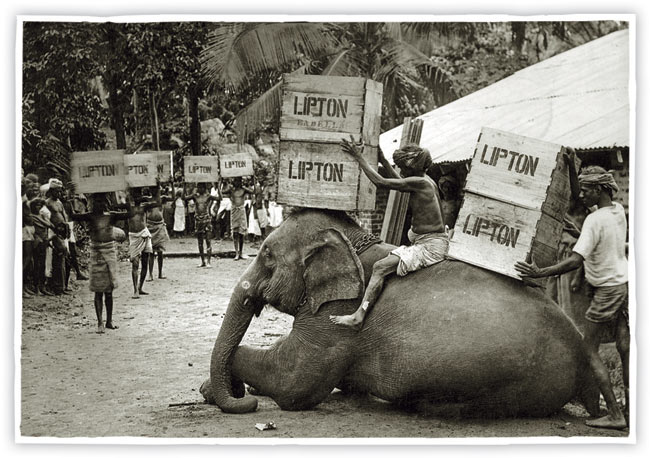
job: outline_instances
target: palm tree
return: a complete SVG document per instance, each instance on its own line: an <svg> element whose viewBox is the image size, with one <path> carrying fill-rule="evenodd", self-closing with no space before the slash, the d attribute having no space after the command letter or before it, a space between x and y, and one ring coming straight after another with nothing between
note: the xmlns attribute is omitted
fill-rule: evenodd
<svg viewBox="0 0 650 458"><path fill-rule="evenodd" d="M426 42L443 36L447 39L470 36L475 30L467 25L444 24L351 23L237 23L220 25L211 35L203 54L203 62L206 76L213 86L219 86L231 91L245 91L256 77L266 78L269 89L236 116L236 127L242 139L264 122L277 117L280 111L280 72L302 72L326 75L361 76L381 82L384 87L384 127L389 128L399 123L403 116L421 114L409 112L409 104L418 100L429 100L426 109L445 104L457 97L447 74L435 65L433 60L408 41Z"/></svg>

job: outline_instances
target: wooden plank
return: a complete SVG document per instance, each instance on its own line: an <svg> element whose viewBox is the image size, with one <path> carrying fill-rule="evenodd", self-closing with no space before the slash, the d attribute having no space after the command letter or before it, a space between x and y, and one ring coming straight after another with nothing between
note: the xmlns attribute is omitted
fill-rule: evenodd
<svg viewBox="0 0 650 458"><path fill-rule="evenodd" d="M219 171L219 158L216 156L184 156L184 176L185 182L204 183L210 183L219 181L220 176Z"/></svg>
<svg viewBox="0 0 650 458"><path fill-rule="evenodd" d="M385 242L395 245L400 245L408 207L410 194L392 190L390 190L386 210L380 236ZM402 136L400 142L400 148L410 143L419 144L422 132L423 121L419 119L414 120L409 117L405 117L403 125Z"/></svg>
<svg viewBox="0 0 650 458"><path fill-rule="evenodd" d="M224 178L231 178L236 177L251 176L254 174L253 167L253 160L250 154L243 152L241 153L237 153L220 156L220 166L221 176Z"/></svg>
<svg viewBox="0 0 650 458"><path fill-rule="evenodd" d="M156 182L157 172L156 168L157 160L156 156L152 154L142 153L135 154L124 154L124 163L126 174L127 187L142 187L155 186Z"/></svg>
<svg viewBox="0 0 650 458"><path fill-rule="evenodd" d="M71 156L71 179L75 185L75 189L77 193L95 193L121 191L126 189L126 184L124 162L124 150L111 150L104 151L73 152Z"/></svg>
<svg viewBox="0 0 650 458"><path fill-rule="evenodd" d="M448 256L475 265L515 278L520 278L514 267L515 262L529 259L533 241L541 215L541 211L523 208L515 205L483 197L467 192L464 199L450 243Z"/></svg>
<svg viewBox="0 0 650 458"><path fill-rule="evenodd" d="M357 206L356 210L374 210L376 203L376 187L370 180L362 170L360 170L358 183L357 198ZM365 145L363 155L370 165L376 170L378 166L377 163L378 159L377 158L378 147Z"/></svg>
<svg viewBox="0 0 650 458"><path fill-rule="evenodd" d="M360 77L326 76L314 75L284 74L283 77L284 84L283 88L287 88L293 91L307 93L327 94L348 96L357 96L363 94L366 86L366 78Z"/></svg>
<svg viewBox="0 0 650 458"><path fill-rule="evenodd" d="M379 83L372 80L367 80L364 107L362 140L367 145L374 146L378 146L379 142L379 138L381 131L381 118L383 94L383 86Z"/></svg>
<svg viewBox="0 0 650 458"><path fill-rule="evenodd" d="M360 132L352 134L351 133L331 132L293 129L288 129L280 127L279 132L280 140L283 141L315 142L322 143L338 144L343 139L350 140L351 136L358 144L361 140L362 136Z"/></svg>
<svg viewBox="0 0 650 458"><path fill-rule="evenodd" d="M278 181L278 202L287 205L302 206L343 210L355 210L357 206L356 198L361 171L356 160L342 151L339 144L327 144L296 142L280 142L280 159Z"/></svg>
<svg viewBox="0 0 650 458"><path fill-rule="evenodd" d="M326 95L319 93L305 93L287 90L283 92L282 108L281 106L282 127L286 129L295 129L301 131L315 131L349 133L360 133L362 124L364 108L364 97L363 93L353 96Z"/></svg>

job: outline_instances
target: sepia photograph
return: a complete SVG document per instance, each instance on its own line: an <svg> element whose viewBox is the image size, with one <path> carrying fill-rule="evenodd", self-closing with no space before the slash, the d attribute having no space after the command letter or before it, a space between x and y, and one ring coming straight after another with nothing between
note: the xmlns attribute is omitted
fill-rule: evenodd
<svg viewBox="0 0 650 458"><path fill-rule="evenodd" d="M634 226L637 16L629 14L301 16L259 15L73 16L27 14L16 17L16 195L14 441L20 444L131 444L135 443L220 444L635 444L637 439L636 316Z"/></svg>

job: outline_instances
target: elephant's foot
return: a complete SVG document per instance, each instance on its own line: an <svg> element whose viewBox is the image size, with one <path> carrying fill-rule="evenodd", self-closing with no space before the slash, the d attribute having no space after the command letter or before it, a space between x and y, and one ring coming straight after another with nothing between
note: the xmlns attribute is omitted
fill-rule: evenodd
<svg viewBox="0 0 650 458"><path fill-rule="evenodd" d="M621 430L627 428L627 424L624 417L618 418L614 418L609 415L599 418L595 420L588 420L584 423L588 426L596 428L603 428Z"/></svg>

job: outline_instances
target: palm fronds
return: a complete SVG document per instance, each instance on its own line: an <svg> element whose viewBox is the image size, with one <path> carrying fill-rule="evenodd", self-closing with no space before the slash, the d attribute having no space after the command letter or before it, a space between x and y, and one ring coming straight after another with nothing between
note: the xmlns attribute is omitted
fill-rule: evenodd
<svg viewBox="0 0 650 458"><path fill-rule="evenodd" d="M208 43L201 56L205 76L211 84L235 88L241 87L254 75L271 70L282 69L301 61L302 56L310 58L322 54L331 47L334 41L323 23L222 23L209 36Z"/></svg>

